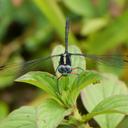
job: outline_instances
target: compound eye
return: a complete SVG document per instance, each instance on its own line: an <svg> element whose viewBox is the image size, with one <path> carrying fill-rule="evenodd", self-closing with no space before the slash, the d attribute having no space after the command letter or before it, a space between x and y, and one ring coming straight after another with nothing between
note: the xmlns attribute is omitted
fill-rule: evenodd
<svg viewBox="0 0 128 128"><path fill-rule="evenodd" d="M67 70L68 69L71 69L71 66L70 65L66 65Z"/></svg>
<svg viewBox="0 0 128 128"><path fill-rule="evenodd" d="M60 67L61 70L65 69L65 67L66 66L62 65Z"/></svg>
<svg viewBox="0 0 128 128"><path fill-rule="evenodd" d="M60 65L58 68L58 70L61 74L62 73L65 71L65 66L64 65Z"/></svg>
<svg viewBox="0 0 128 128"><path fill-rule="evenodd" d="M65 67L68 72L71 72L72 70L70 65L66 65L66 67Z"/></svg>

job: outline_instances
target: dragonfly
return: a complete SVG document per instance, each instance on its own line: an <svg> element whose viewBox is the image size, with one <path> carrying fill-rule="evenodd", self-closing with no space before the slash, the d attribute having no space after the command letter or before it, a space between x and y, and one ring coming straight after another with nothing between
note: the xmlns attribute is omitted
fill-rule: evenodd
<svg viewBox="0 0 128 128"><path fill-rule="evenodd" d="M128 68L128 55L99 55L91 54L81 53L83 54L79 53L70 53L68 47L68 43L69 27L70 27L69 24L70 20L69 22L69 17L66 18L65 29L65 51L63 53L55 55L51 55L49 56L36 59L28 61L23 63L23 67L27 68L28 67L32 67L32 66L44 61L57 57L59 57L58 65L56 69L56 72L58 72L62 75L60 76L66 76L72 73L74 69L77 69L78 68L82 70L81 67L72 67L71 57L74 56L80 56L91 59L97 62L104 64L108 66L113 66L119 68ZM5 70L7 71L10 66L11 68L11 66L7 65L3 65L1 66L0 67L0 72ZM19 65L15 64L12 65L12 66L14 70L15 70L15 67L19 67Z"/></svg>

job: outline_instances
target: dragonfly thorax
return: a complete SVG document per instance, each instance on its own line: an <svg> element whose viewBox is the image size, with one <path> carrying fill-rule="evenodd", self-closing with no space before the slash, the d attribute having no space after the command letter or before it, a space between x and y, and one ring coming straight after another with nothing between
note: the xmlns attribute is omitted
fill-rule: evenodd
<svg viewBox="0 0 128 128"><path fill-rule="evenodd" d="M68 74L72 72L72 69L70 65L59 65L58 70L58 72L62 74L63 76L67 76Z"/></svg>

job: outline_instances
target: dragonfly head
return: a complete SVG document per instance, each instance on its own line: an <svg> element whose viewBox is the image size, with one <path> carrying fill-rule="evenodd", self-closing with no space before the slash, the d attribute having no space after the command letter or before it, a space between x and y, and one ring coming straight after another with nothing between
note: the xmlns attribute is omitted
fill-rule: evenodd
<svg viewBox="0 0 128 128"><path fill-rule="evenodd" d="M63 76L67 76L68 74L72 72L72 69L70 65L60 65L58 68L58 72L62 74Z"/></svg>

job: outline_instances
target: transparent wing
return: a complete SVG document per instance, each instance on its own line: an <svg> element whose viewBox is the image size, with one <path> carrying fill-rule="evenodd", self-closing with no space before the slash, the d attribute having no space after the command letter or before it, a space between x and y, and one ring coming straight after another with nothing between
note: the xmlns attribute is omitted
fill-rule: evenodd
<svg viewBox="0 0 128 128"><path fill-rule="evenodd" d="M29 71L36 70L37 70L37 68L43 67L43 62L47 60L49 60L54 57L58 57L62 54L57 54L59 55L54 55L40 58L29 61L22 63L18 62L20 63L14 63L0 66L0 76L8 76L16 74L18 76L23 74Z"/></svg>
<svg viewBox="0 0 128 128"><path fill-rule="evenodd" d="M113 66L117 68L128 68L128 55L99 55L87 54L83 54L71 53L71 55L84 56L86 58L92 59L93 60L99 63L99 64L103 64L107 66Z"/></svg>

